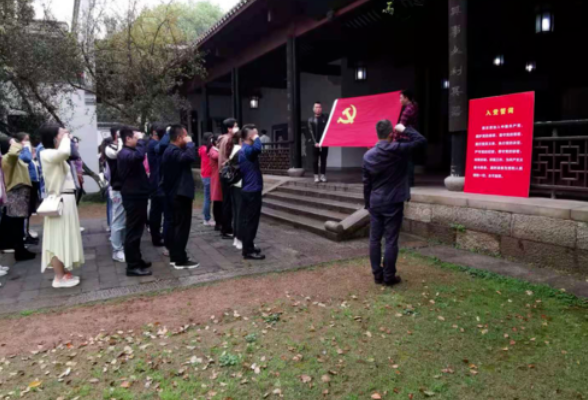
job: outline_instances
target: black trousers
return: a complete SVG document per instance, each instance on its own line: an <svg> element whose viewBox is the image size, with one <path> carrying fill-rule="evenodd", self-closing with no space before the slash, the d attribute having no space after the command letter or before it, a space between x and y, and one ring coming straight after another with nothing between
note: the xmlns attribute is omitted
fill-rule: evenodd
<svg viewBox="0 0 588 400"><path fill-rule="evenodd" d="M375 279L387 282L391 282L396 274L396 264L399 252L398 243L401 228L403 219L404 203L397 203L386 207L375 209L370 209L371 220L370 231L370 261ZM383 264L382 264L382 238L385 238L385 250Z"/></svg>
<svg viewBox="0 0 588 400"><path fill-rule="evenodd" d="M233 211L233 229L235 237L239 240L241 240L240 229L240 225L241 205L242 201L241 196L241 188L233 186L231 189L232 193Z"/></svg>
<svg viewBox="0 0 588 400"><path fill-rule="evenodd" d="M320 174L326 174L327 162L328 154L330 149L326 147L319 148L315 147L313 149L313 162L314 174L317 175L319 174L319 158L320 160Z"/></svg>
<svg viewBox="0 0 588 400"><path fill-rule="evenodd" d="M143 262L140 247L141 240L145 227L147 219L147 213L148 199L130 199L123 197L123 205L126 215L126 231L124 243L124 251L128 269L138 268L141 267Z"/></svg>
<svg viewBox="0 0 588 400"><path fill-rule="evenodd" d="M223 213L223 202L221 201L214 201L213 204L213 216L216 224L216 228L221 229L223 222L222 217Z"/></svg>
<svg viewBox="0 0 588 400"><path fill-rule="evenodd" d="M242 238L243 245L242 256L251 255L254 251L254 243L258 230L261 213L262 203L262 192L247 192L241 191L241 213L240 234Z"/></svg>
<svg viewBox="0 0 588 400"><path fill-rule="evenodd" d="M227 235L233 235L233 214L232 195L231 186L221 180L222 190L223 195L222 216L222 226L221 233Z"/></svg>
<svg viewBox="0 0 588 400"><path fill-rule="evenodd" d="M173 200L173 216L171 229L171 238L170 261L180 264L185 263L188 259L186 248L189 238L192 219L193 207L193 200L184 196L176 196Z"/></svg>
<svg viewBox="0 0 588 400"><path fill-rule="evenodd" d="M0 224L0 249L4 250L11 249L15 249L15 255L22 253L25 249L24 244L24 218L18 217L11 217L6 215L6 208L2 213Z"/></svg>
<svg viewBox="0 0 588 400"><path fill-rule="evenodd" d="M151 206L149 214L149 225L153 244L159 244L162 238L161 231L164 213L165 200L165 196L151 196Z"/></svg>
<svg viewBox="0 0 588 400"><path fill-rule="evenodd" d="M164 210L164 220L163 225L164 244L167 250L171 251L172 244L171 239L171 223L173 219L173 198L167 195L163 196Z"/></svg>

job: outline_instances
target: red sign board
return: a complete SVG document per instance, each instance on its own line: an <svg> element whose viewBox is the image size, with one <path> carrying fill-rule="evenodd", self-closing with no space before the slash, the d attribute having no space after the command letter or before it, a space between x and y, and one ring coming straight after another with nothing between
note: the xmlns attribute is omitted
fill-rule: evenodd
<svg viewBox="0 0 588 400"><path fill-rule="evenodd" d="M534 91L517 94L472 100L470 102L467 157L466 164L465 192L482 194L521 197L529 197L532 159L535 95Z"/></svg>
<svg viewBox="0 0 588 400"><path fill-rule="evenodd" d="M399 99L401 91L383 94L362 97L339 99L335 101L332 110L321 144L325 147L373 147L378 141L376 127L377 122L384 119L389 119L395 126L399 118L401 109Z"/></svg>

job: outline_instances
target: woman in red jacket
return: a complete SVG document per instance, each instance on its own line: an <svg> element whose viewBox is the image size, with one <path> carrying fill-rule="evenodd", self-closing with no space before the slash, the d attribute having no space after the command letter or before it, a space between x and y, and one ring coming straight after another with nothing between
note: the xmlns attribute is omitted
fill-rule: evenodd
<svg viewBox="0 0 588 400"><path fill-rule="evenodd" d="M208 155L209 145L213 136L214 135L209 132L204 134L203 140L203 144L198 151L201 161L201 176L204 189L204 203L203 208L204 226L215 226L215 223L211 219L211 169L210 160Z"/></svg>
<svg viewBox="0 0 588 400"><path fill-rule="evenodd" d="M208 154L210 162L211 172L211 199L213 203L213 215L216 223L215 228L216 232L221 230L222 212L222 207L223 197L219 172L219 151L217 147L216 148L219 135L215 134L212 138L209 145Z"/></svg>

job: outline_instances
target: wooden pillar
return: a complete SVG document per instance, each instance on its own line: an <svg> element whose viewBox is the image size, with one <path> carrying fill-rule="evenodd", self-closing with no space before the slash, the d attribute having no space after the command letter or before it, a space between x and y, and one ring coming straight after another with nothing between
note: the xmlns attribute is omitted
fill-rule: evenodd
<svg viewBox="0 0 588 400"><path fill-rule="evenodd" d="M212 126L210 118L210 110L208 90L208 87L205 83L202 88L202 125L203 133L212 132Z"/></svg>
<svg viewBox="0 0 588 400"><path fill-rule="evenodd" d="M240 73L239 68L234 68L231 73L232 87L232 110L233 116L237 121L240 127L244 124L242 116L242 103L240 85Z"/></svg>
<svg viewBox="0 0 588 400"><path fill-rule="evenodd" d="M468 0L449 0L449 84L449 131L451 135L451 175L445 181L447 189L454 191L463 191L465 179L465 169L467 145L468 113L469 106L468 85L468 16L467 11Z"/></svg>
<svg viewBox="0 0 588 400"><path fill-rule="evenodd" d="M297 39L294 37L289 37L287 43L287 85L288 107L288 136L289 140L294 142L292 155L291 166L294 168L302 168L301 138L301 129L300 125L301 121L300 96L300 74L298 61L298 50Z"/></svg>

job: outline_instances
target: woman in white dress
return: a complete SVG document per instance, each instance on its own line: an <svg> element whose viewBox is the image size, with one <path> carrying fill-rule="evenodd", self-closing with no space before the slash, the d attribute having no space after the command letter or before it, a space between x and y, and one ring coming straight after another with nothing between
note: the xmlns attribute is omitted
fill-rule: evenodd
<svg viewBox="0 0 588 400"><path fill-rule="evenodd" d="M42 273L48 268L53 268L55 275L52 286L56 288L65 288L77 286L80 282L79 277L72 275L71 271L85 262L83 251L78 212L76 204L75 187L71 170L67 162L71 154L71 140L69 132L58 125L49 124L42 127L39 131L44 148L41 154L41 162L43 169L47 196L52 195L62 196L63 202L63 212L61 216L53 217L45 217L44 222L42 253Z"/></svg>

